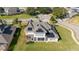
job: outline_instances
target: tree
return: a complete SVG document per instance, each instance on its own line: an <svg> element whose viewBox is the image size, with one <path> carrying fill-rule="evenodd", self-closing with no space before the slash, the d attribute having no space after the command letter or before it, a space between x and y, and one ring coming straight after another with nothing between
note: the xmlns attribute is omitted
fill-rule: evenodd
<svg viewBox="0 0 79 59"><path fill-rule="evenodd" d="M44 14L48 14L52 12L52 9L49 7L28 7L26 11L27 14L33 15Z"/></svg>
<svg viewBox="0 0 79 59"><path fill-rule="evenodd" d="M1 6L0 9L0 13L4 13L4 10Z"/></svg>
<svg viewBox="0 0 79 59"><path fill-rule="evenodd" d="M37 10L42 14L48 14L52 12L52 9L49 7L38 7Z"/></svg>
<svg viewBox="0 0 79 59"><path fill-rule="evenodd" d="M63 7L54 7L53 10L53 15L57 18L62 18L60 19L65 18L66 14L68 13L66 9Z"/></svg>
<svg viewBox="0 0 79 59"><path fill-rule="evenodd" d="M27 14L33 15L37 15L38 13L37 11L36 13L36 8L32 7L28 7L26 11Z"/></svg>
<svg viewBox="0 0 79 59"><path fill-rule="evenodd" d="M3 8L1 6L0 9L0 15L5 15L3 13L5 12Z"/></svg>
<svg viewBox="0 0 79 59"><path fill-rule="evenodd" d="M52 24L53 23L57 23L56 19L52 16L50 20Z"/></svg>
<svg viewBox="0 0 79 59"><path fill-rule="evenodd" d="M15 20L14 18L13 24L18 24L18 18L16 18Z"/></svg>

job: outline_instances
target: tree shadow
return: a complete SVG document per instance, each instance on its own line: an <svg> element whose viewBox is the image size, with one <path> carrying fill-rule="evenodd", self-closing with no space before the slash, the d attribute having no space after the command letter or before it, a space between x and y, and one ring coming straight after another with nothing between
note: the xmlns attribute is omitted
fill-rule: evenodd
<svg viewBox="0 0 79 59"><path fill-rule="evenodd" d="M57 33L59 37L58 41L62 40L62 39L59 33L55 27L55 30ZM56 25L54 26L59 26L57 25Z"/></svg>
<svg viewBox="0 0 79 59"><path fill-rule="evenodd" d="M28 41L30 42L26 42L26 44L33 44L35 42L32 41Z"/></svg>
<svg viewBox="0 0 79 59"><path fill-rule="evenodd" d="M55 26L51 25L52 29L53 31L54 29L55 34L56 32L59 37L58 41L60 41L62 39L59 33L56 28L56 26L59 26L57 25L53 25Z"/></svg>
<svg viewBox="0 0 79 59"><path fill-rule="evenodd" d="M8 49L8 51L12 51L17 43L19 37L21 33L19 32L21 32L21 28L17 28L15 32L14 37Z"/></svg>

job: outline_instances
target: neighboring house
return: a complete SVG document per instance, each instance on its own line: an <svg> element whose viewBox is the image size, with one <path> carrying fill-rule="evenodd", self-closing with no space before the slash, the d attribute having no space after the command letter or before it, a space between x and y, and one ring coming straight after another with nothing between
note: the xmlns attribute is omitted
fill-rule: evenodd
<svg viewBox="0 0 79 59"><path fill-rule="evenodd" d="M79 7L69 7L65 8L68 10L69 17L71 17L79 13Z"/></svg>
<svg viewBox="0 0 79 59"><path fill-rule="evenodd" d="M3 25L4 24L0 25L0 51L2 51L7 50L13 38L14 34L16 30L16 27L13 26Z"/></svg>
<svg viewBox="0 0 79 59"><path fill-rule="evenodd" d="M68 12L65 16L65 18L61 19L56 19L56 21L60 22L69 20L71 18L75 15L79 13L79 7L64 7Z"/></svg>
<svg viewBox="0 0 79 59"><path fill-rule="evenodd" d="M5 15L6 14L7 15L11 15L15 14L20 13L20 9L16 7L3 7Z"/></svg>
<svg viewBox="0 0 79 59"><path fill-rule="evenodd" d="M40 21L32 21L32 20L28 22L28 26L25 28L25 32L27 39L27 41L42 42L57 42L59 37L55 30L53 26L49 25L47 22L43 22L39 20Z"/></svg>
<svg viewBox="0 0 79 59"><path fill-rule="evenodd" d="M50 14L39 14L38 17L38 19L42 21L47 22L50 20L51 16Z"/></svg>
<svg viewBox="0 0 79 59"><path fill-rule="evenodd" d="M79 11L79 7L71 7L72 10L75 10L73 11L78 13Z"/></svg>
<svg viewBox="0 0 79 59"><path fill-rule="evenodd" d="M22 12L26 12L27 8L28 7L19 7L20 11Z"/></svg>

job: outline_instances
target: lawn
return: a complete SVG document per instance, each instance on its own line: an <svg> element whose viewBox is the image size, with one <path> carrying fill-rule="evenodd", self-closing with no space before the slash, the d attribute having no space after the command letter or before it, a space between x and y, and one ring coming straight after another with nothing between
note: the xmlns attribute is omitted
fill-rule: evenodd
<svg viewBox="0 0 79 59"><path fill-rule="evenodd" d="M75 16L71 18L69 22L73 23L74 24L79 24L79 16Z"/></svg>
<svg viewBox="0 0 79 59"><path fill-rule="evenodd" d="M10 19L21 18L28 18L33 17L27 14L19 14L17 15L11 15L7 16L9 15L4 16L0 16L0 19Z"/></svg>
<svg viewBox="0 0 79 59"><path fill-rule="evenodd" d="M18 39L17 43L13 49L13 51L66 51L79 50L79 46L74 42L71 36L71 35L70 31L66 29L59 26L56 26L56 28L61 38L58 42L53 42L49 43L51 42L46 43L44 42L34 43L26 44L25 40L26 38L24 32L23 28L21 31L21 33Z"/></svg>

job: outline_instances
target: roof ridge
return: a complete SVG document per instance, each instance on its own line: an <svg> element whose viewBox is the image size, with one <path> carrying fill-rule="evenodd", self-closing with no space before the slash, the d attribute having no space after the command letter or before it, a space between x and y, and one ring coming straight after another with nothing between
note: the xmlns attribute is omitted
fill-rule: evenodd
<svg viewBox="0 0 79 59"><path fill-rule="evenodd" d="M41 29L45 32L47 31L42 27L40 23L38 23L37 25L36 23L35 33L36 31L36 30Z"/></svg>

